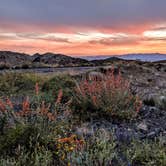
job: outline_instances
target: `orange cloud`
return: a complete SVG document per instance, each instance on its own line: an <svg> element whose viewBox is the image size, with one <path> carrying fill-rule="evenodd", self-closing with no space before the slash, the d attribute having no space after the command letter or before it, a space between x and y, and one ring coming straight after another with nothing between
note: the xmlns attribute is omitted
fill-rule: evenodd
<svg viewBox="0 0 166 166"><path fill-rule="evenodd" d="M148 53L155 52L166 53L165 49L166 45L165 41L166 39L166 28L163 28L164 23L162 24L162 28L152 23L143 24L139 25L120 27L110 27L112 28L104 27L74 27L47 25L33 25L29 24L28 26L21 24L17 24L13 22L0 21L0 50L7 50L23 52L32 54L38 52L44 53L45 52L49 52L62 53L70 55L104 55L132 53Z"/></svg>

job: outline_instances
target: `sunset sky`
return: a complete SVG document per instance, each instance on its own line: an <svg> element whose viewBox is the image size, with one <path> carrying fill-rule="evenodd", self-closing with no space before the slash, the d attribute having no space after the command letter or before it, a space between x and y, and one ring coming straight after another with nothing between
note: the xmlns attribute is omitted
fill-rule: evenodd
<svg viewBox="0 0 166 166"><path fill-rule="evenodd" d="M166 53L166 0L0 0L0 50L8 50L28 53L32 54L37 52L41 53L48 52L61 53L71 55L110 55L132 53L151 53L153 52Z"/></svg>

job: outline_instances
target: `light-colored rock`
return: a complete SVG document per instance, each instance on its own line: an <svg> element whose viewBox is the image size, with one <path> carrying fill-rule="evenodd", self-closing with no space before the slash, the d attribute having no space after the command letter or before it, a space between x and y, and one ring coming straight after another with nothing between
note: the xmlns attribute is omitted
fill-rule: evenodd
<svg viewBox="0 0 166 166"><path fill-rule="evenodd" d="M148 127L146 123L144 122L141 123L136 127L141 130L146 131L148 130Z"/></svg>

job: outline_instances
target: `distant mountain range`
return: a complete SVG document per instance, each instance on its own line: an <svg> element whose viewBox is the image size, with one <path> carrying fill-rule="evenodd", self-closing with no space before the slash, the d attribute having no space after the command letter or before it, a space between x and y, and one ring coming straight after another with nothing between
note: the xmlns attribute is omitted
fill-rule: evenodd
<svg viewBox="0 0 166 166"><path fill-rule="evenodd" d="M118 61L122 61L124 62L130 60L138 61L136 60L147 61L153 61L151 62L158 61L166 61L166 54L156 54L158 53L152 54L129 54L118 56L102 56L84 57L78 58L65 55L61 54L48 53L42 54L38 54L38 53L31 56L27 54L14 52L8 51L0 51L0 69L6 69L11 68L15 69L24 68L30 68L49 67L68 67L85 66L108 65L112 63Z"/></svg>
<svg viewBox="0 0 166 166"><path fill-rule="evenodd" d="M107 59L111 57L116 57L126 60L137 60L150 62L161 61L166 60L166 54L155 53L147 54L143 54L139 53L141 54L137 53L139 54L130 54L118 55L114 55L108 56L110 55L104 56L82 56L81 58L91 61L92 60L100 60Z"/></svg>

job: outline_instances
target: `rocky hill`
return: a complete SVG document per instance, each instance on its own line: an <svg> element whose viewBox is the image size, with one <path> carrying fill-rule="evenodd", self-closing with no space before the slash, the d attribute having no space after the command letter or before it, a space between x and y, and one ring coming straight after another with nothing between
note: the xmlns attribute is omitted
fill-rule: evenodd
<svg viewBox="0 0 166 166"><path fill-rule="evenodd" d="M83 59L77 58L75 58L68 56L60 54L47 53L43 54L35 54L31 56L27 54L14 52L6 51L0 51L0 69L6 69L11 68L16 69L21 68L25 68L44 67L65 67L84 66L88 66L92 64L88 61Z"/></svg>
<svg viewBox="0 0 166 166"><path fill-rule="evenodd" d="M86 60L78 58L75 58L61 54L46 53L44 54L36 54L32 56L32 62L35 63L45 64L49 65L53 65L55 67L59 67L76 66L86 66L90 65L90 62Z"/></svg>
<svg viewBox="0 0 166 166"><path fill-rule="evenodd" d="M54 67L70 67L83 66L81 67L88 66L108 66L113 64L115 65L120 63L124 64L128 64L129 62L139 64L141 65L145 63L146 65L146 63L149 65L154 65L159 69L164 67L164 71L166 70L165 68L166 60L159 61L155 62L145 62L137 60L130 60L124 59L117 57L110 57L106 59L91 60L91 61L84 59L80 58L76 58L61 54L57 54L51 53L40 54L38 53L31 56L27 54L14 52L6 51L0 51L0 69L10 69L8 68L17 69L35 68Z"/></svg>
<svg viewBox="0 0 166 166"><path fill-rule="evenodd" d="M32 59L29 55L22 53L13 52L7 51L0 51L0 65L5 67L6 65L6 69L8 67L21 66L19 65L29 64L31 63L31 59Z"/></svg>

